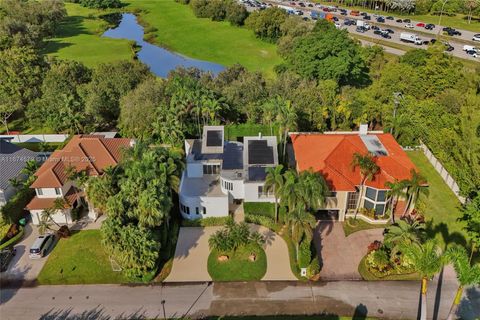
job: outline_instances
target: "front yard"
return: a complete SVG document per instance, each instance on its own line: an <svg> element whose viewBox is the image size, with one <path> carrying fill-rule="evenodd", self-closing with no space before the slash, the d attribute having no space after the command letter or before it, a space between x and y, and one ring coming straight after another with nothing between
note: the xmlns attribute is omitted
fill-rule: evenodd
<svg viewBox="0 0 480 320"><path fill-rule="evenodd" d="M429 186L429 193L428 197L421 196L421 199L424 203L424 212L427 223L427 232L429 237L435 237L443 247L447 244L451 243L466 244L464 228L464 223L459 221L458 218L461 217L461 205L454 193L450 190L441 177L430 163L421 150L406 152L410 158L418 168L423 176L427 179Z"/></svg>
<svg viewBox="0 0 480 320"><path fill-rule="evenodd" d="M60 239L53 251L51 252L45 265L38 276L38 282L43 285L62 284L86 284L123 283L128 281L121 272L113 272L108 256L101 245L101 237L100 230L86 230L73 233L72 236L66 239Z"/></svg>

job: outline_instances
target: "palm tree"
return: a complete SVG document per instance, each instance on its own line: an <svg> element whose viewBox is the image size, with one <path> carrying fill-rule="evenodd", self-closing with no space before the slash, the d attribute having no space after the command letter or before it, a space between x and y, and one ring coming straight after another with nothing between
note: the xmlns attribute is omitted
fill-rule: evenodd
<svg viewBox="0 0 480 320"><path fill-rule="evenodd" d="M355 215L354 219L356 220L358 211L360 206L362 195L363 197L364 186L367 180L371 181L379 170L380 170L378 166L375 161L375 157L368 153L364 155L358 153L354 153L352 161L351 166L354 171L358 167L360 171L361 179L359 194L355 211Z"/></svg>
<svg viewBox="0 0 480 320"><path fill-rule="evenodd" d="M297 126L297 114L295 109L292 105L290 101L286 100L288 101L283 101L278 103L278 107L277 121L279 125L280 133L281 138L282 136L283 144L283 149L282 156L285 160L286 151L286 147L288 136L288 132L296 128ZM281 98L276 98L279 99Z"/></svg>
<svg viewBox="0 0 480 320"><path fill-rule="evenodd" d="M301 194L299 193L298 182L298 173L292 169L288 169L284 174L284 182L279 191L280 195L281 204L288 207L289 211L293 211L299 204L301 200Z"/></svg>
<svg viewBox="0 0 480 320"><path fill-rule="evenodd" d="M279 165L274 168L271 167L267 169L267 173L265 182L264 187L267 192L272 191L274 195L275 201L275 222L278 223L278 199L280 196L281 191L284 184L283 165Z"/></svg>
<svg viewBox="0 0 480 320"><path fill-rule="evenodd" d="M393 182L386 182L385 185L389 190L387 192L387 203L390 203L391 213L391 218L393 224L395 222L394 215L396 206L399 198L403 198L407 196L405 190L406 186L404 181L400 181L396 180Z"/></svg>
<svg viewBox="0 0 480 320"><path fill-rule="evenodd" d="M429 192L425 185L427 184L427 180L419 173L415 170L411 168L411 178L408 180L404 180L403 183L407 186L408 190L407 192L408 198L404 213L407 214L412 206L414 207L421 193L428 196Z"/></svg>
<svg viewBox="0 0 480 320"><path fill-rule="evenodd" d="M304 236L308 239L312 239L313 235L313 228L315 227L316 221L313 215L312 215L304 209L299 207L292 211L288 217L287 224L290 230L292 239L295 243L296 247L296 259L298 264L299 258L299 246Z"/></svg>
<svg viewBox="0 0 480 320"><path fill-rule="evenodd" d="M384 242L389 243L398 244L402 243L405 244L410 244L415 243L420 244L424 237L425 227L424 223L421 223L416 220L411 224L403 220L401 220L387 228L384 238Z"/></svg>
<svg viewBox="0 0 480 320"><path fill-rule="evenodd" d="M432 278L437 273L440 271L444 263L444 259L441 251L435 240L431 239L422 244L414 243L408 244L404 243L400 247L404 255L410 259L414 263L414 267L417 273L419 273L422 278L421 287L421 320L427 320L427 288L428 280Z"/></svg>
<svg viewBox="0 0 480 320"><path fill-rule="evenodd" d="M26 161L24 168L22 168L21 173L27 176L27 178L25 182L25 185L29 186L35 180L35 176L34 175L38 168L38 162L33 159Z"/></svg>
<svg viewBox="0 0 480 320"><path fill-rule="evenodd" d="M323 176L319 173L312 170L308 170L306 171L302 171L299 175L298 187L305 206L305 209L310 210L316 210L325 206L326 197L328 190L328 186Z"/></svg>
<svg viewBox="0 0 480 320"><path fill-rule="evenodd" d="M39 223L39 233L44 234L47 229L49 230L53 230L51 227L52 221L60 230L60 225L54 220L52 216L59 211L61 211L65 216L66 223L68 226L68 219L65 210L64 210L67 204L64 198L57 198L54 202L53 206L49 208L45 208L42 212L41 217Z"/></svg>
<svg viewBox="0 0 480 320"><path fill-rule="evenodd" d="M457 275L457 279L459 283L459 286L450 310L447 320L451 320L455 319L455 316L463 294L464 287L474 285L480 285L480 264L471 265L468 254L464 247L456 245L448 248L445 254L446 259L453 264Z"/></svg>

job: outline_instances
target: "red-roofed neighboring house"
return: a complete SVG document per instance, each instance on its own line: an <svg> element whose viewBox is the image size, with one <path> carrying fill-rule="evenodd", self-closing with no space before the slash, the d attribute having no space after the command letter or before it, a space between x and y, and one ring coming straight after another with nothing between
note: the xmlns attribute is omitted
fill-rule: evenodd
<svg viewBox="0 0 480 320"><path fill-rule="evenodd" d="M327 200L326 208L319 208L319 210L327 210L337 213L338 220L343 221L346 215L353 212L356 206L359 196L361 196L360 208L374 209L376 214L381 216L387 211L389 206L387 194L388 188L385 183L411 179L411 170L419 171L390 133L368 132L364 126L359 132L298 133L290 133L297 172L311 169L322 174L328 183L331 193ZM371 153L380 170L372 179L366 181L364 194L359 195L359 187L361 183L361 176L359 168L354 168L351 164L355 153L364 154Z"/></svg>
<svg viewBox="0 0 480 320"><path fill-rule="evenodd" d="M55 206L55 202L57 198L63 198L64 208L56 210L56 213L52 215L52 219L56 222L70 224L73 222L71 213L73 208L76 208L82 205L88 206L88 216L94 221L97 217L97 212L91 205L84 200L84 192L70 180L67 173L73 167L77 173L83 171L89 176L101 176L105 169L116 166L121 158L122 150L131 146L133 140L125 138L114 138L103 136L102 133L93 135L75 135L62 150L55 151L51 155L35 173L36 179L30 187L36 190L36 195L27 206L31 214L33 224L38 225L44 210Z"/></svg>

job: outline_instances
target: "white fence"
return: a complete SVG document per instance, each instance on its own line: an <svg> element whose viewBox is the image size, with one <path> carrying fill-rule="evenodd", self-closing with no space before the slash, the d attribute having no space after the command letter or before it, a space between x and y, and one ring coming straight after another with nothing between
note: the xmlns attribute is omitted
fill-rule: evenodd
<svg viewBox="0 0 480 320"><path fill-rule="evenodd" d="M38 143L42 142L61 143L65 141L70 135L64 134L21 134L19 135L0 135L0 139L5 139L13 143Z"/></svg>
<svg viewBox="0 0 480 320"><path fill-rule="evenodd" d="M433 154L423 142L420 142L420 147L429 161L440 175L449 188L452 190L462 204L465 204L466 199L460 195L460 190L458 185L453 178L443 166L440 162Z"/></svg>

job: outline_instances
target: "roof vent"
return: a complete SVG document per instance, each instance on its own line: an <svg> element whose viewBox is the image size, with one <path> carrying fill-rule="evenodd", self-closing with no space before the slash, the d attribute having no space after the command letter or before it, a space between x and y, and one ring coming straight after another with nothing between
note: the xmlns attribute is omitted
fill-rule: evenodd
<svg viewBox="0 0 480 320"><path fill-rule="evenodd" d="M368 133L368 125L366 124L361 124L359 130L359 134L362 135L367 135Z"/></svg>

